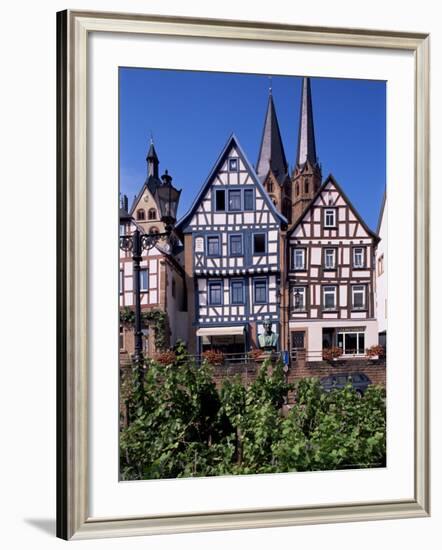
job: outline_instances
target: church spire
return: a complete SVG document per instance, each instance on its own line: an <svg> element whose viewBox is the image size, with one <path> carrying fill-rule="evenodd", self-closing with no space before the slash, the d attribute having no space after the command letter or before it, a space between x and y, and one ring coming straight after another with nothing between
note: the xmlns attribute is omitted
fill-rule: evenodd
<svg viewBox="0 0 442 550"><path fill-rule="evenodd" d="M292 203L293 207L292 216L293 223L297 220L308 205L320 186L322 178L321 169L317 158L313 117L312 99L310 78L304 77L302 81L301 101L298 140L298 145L295 168L292 178Z"/></svg>
<svg viewBox="0 0 442 550"><path fill-rule="evenodd" d="M268 102L264 126L259 154L256 169L258 176L263 182L270 170L280 184L287 174L288 167L285 155L280 131L275 108L273 100L272 89L270 84Z"/></svg>
<svg viewBox="0 0 442 550"><path fill-rule="evenodd" d="M302 84L302 90L300 116L298 142L298 146L296 162L297 166L302 166L308 161L313 165L317 164L316 147L315 140L313 114L310 78L304 76Z"/></svg>
<svg viewBox="0 0 442 550"><path fill-rule="evenodd" d="M148 176L152 176L158 180L158 168L159 162L157 154L154 147L153 138L151 138L150 142L150 146L146 158L147 164L147 168Z"/></svg>

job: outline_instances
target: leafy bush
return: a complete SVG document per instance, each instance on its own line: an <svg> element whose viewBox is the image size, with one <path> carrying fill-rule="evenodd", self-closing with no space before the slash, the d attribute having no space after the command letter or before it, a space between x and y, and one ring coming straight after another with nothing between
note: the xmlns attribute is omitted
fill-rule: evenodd
<svg viewBox="0 0 442 550"><path fill-rule="evenodd" d="M317 379L304 379L297 383L295 403L287 415L282 415L282 406L293 386L286 382L282 363L272 364L267 359L262 365L255 380L246 387L238 377L224 380L221 389L217 390L213 378L213 368L208 361L197 367L187 354L183 343L174 348L174 362L162 363L151 361L146 371L142 396L136 396L131 400L130 425L122 430L120 439L121 473L123 479L150 479L201 476L320 470L376 466L384 465L386 441L385 425L385 391L382 387L370 386L361 399L349 384L342 390L323 392Z"/></svg>

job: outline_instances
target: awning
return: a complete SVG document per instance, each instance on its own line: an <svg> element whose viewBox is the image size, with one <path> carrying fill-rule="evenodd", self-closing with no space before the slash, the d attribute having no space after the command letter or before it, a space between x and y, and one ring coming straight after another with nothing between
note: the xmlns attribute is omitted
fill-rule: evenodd
<svg viewBox="0 0 442 550"><path fill-rule="evenodd" d="M211 327L199 328L196 333L199 337L208 336L217 336L236 335L240 335L244 334L245 328L244 326L225 326L221 327Z"/></svg>

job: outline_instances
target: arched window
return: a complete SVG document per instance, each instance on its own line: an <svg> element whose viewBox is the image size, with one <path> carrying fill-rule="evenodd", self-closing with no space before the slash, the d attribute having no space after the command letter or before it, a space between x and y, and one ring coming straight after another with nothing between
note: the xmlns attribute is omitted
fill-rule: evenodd
<svg viewBox="0 0 442 550"><path fill-rule="evenodd" d="M159 233L159 229L158 228L154 226L155 227L151 227L149 231L150 234L157 234Z"/></svg>
<svg viewBox="0 0 442 550"><path fill-rule="evenodd" d="M295 191L296 193L294 194L299 195L299 183L296 183Z"/></svg>
<svg viewBox="0 0 442 550"><path fill-rule="evenodd" d="M148 219L151 220L155 220L157 217L157 213L155 208L150 208L148 212Z"/></svg>
<svg viewBox="0 0 442 550"><path fill-rule="evenodd" d="M304 181L304 193L308 193L309 191L309 182L307 178Z"/></svg>
<svg viewBox="0 0 442 550"><path fill-rule="evenodd" d="M141 221L144 220L145 220L145 210L143 209L138 209L136 215L137 213L137 220Z"/></svg>
<svg viewBox="0 0 442 550"><path fill-rule="evenodd" d="M268 191L270 194L273 190L273 182L269 181L268 184Z"/></svg>

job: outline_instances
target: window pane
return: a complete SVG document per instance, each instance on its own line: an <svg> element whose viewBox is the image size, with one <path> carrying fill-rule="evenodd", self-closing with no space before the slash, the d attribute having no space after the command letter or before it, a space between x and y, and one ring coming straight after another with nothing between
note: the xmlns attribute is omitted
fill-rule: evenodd
<svg viewBox="0 0 442 550"><path fill-rule="evenodd" d="M294 308L302 310L305 309L305 295L306 289L303 287L295 287L293 291L293 300Z"/></svg>
<svg viewBox="0 0 442 550"><path fill-rule="evenodd" d="M240 281L234 281L232 284L232 303L235 304L242 304L243 302L243 283Z"/></svg>
<svg viewBox="0 0 442 550"><path fill-rule="evenodd" d="M141 269L140 272L140 290L143 291L147 291L148 289L148 271L145 269Z"/></svg>
<svg viewBox="0 0 442 550"><path fill-rule="evenodd" d="M239 190L232 190L230 191L229 192L229 210L233 211L231 210L237 211L241 209L241 191Z"/></svg>
<svg viewBox="0 0 442 550"><path fill-rule="evenodd" d="M335 264L335 250L333 249L326 249L325 252L325 267L329 268L333 268Z"/></svg>
<svg viewBox="0 0 442 550"><path fill-rule="evenodd" d="M230 253L233 255L241 255L242 253L242 237L239 235L234 235L230 237Z"/></svg>
<svg viewBox="0 0 442 550"><path fill-rule="evenodd" d="M254 253L260 254L261 253L265 253L265 234L255 234L254 237Z"/></svg>
<svg viewBox="0 0 442 550"><path fill-rule="evenodd" d="M333 210L328 210L328 208L325 212L325 226L329 226L327 227L334 226L335 224L335 211Z"/></svg>
<svg viewBox="0 0 442 550"><path fill-rule="evenodd" d="M209 285L209 296L210 304L215 305L219 305L222 303L221 300L221 284L219 283L214 283Z"/></svg>
<svg viewBox="0 0 442 550"><path fill-rule="evenodd" d="M219 253L219 238L217 237L208 237L208 254L211 255L218 255Z"/></svg>
<svg viewBox="0 0 442 550"><path fill-rule="evenodd" d="M229 159L229 170L232 171L237 171L238 165L237 159L236 158L233 158Z"/></svg>
<svg viewBox="0 0 442 550"><path fill-rule="evenodd" d="M225 211L225 191L223 190L216 190L215 201L215 210L218 211Z"/></svg>
<svg viewBox="0 0 442 550"><path fill-rule="evenodd" d="M365 333L359 333L358 336L358 353L361 354L365 353Z"/></svg>
<svg viewBox="0 0 442 550"><path fill-rule="evenodd" d="M253 191L252 189L248 189L244 191L244 210L252 210L254 209L253 200L254 194L253 196Z"/></svg>
<svg viewBox="0 0 442 550"><path fill-rule="evenodd" d="M348 354L353 354L357 353L357 334L355 333L346 333L345 336L345 353Z"/></svg>
<svg viewBox="0 0 442 550"><path fill-rule="evenodd" d="M258 303L265 303L266 301L266 286L267 286L265 281L258 281L256 282L255 283L255 302Z"/></svg>
<svg viewBox="0 0 442 550"><path fill-rule="evenodd" d="M305 250L303 249L295 249L294 254L294 265L295 269L303 269L305 266Z"/></svg>
<svg viewBox="0 0 442 550"><path fill-rule="evenodd" d="M361 248L355 248L354 251L354 267L363 267L364 263L364 250Z"/></svg>
<svg viewBox="0 0 442 550"><path fill-rule="evenodd" d="M335 307L335 295L336 295L335 291L335 287L333 287L327 286L329 287L324 287L324 307L330 309Z"/></svg>

